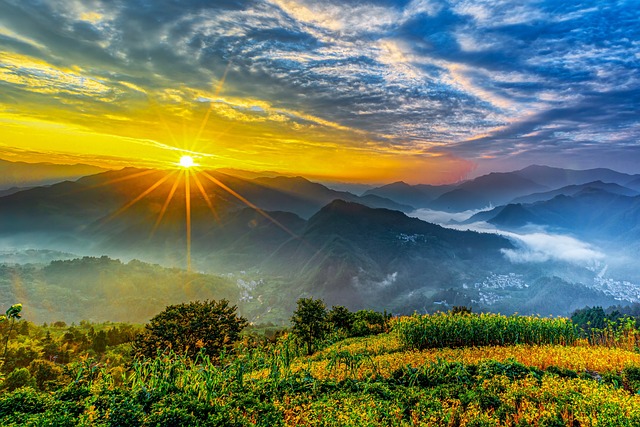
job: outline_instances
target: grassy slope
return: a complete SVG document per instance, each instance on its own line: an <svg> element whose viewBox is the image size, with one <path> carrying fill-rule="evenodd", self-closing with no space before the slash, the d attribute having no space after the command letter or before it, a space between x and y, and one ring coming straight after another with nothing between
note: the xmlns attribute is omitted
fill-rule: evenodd
<svg viewBox="0 0 640 427"><path fill-rule="evenodd" d="M101 426L202 425L325 426L346 425L431 426L640 426L640 398L637 394L640 378L633 377L633 367L640 368L640 354L625 349L590 346L583 342L573 346L508 346L410 351L403 349L396 334L392 332L372 337L341 340L310 357L294 357L290 365L285 361L286 340L278 348L242 352L238 359L231 359L220 367L207 363L192 365L180 358L153 359L134 369L136 375L120 386L107 375L91 380L85 376L76 384L55 393L28 394L24 390L0 395L0 424L9 426L28 425L70 425Z"/></svg>

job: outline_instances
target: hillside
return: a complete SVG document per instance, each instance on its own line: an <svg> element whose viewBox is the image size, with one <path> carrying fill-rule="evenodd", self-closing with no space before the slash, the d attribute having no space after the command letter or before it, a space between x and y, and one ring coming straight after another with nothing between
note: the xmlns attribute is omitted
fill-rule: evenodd
<svg viewBox="0 0 640 427"><path fill-rule="evenodd" d="M38 323L60 320L70 323L82 320L143 323L157 313L158 308L171 304L198 299L227 299L235 303L239 300L239 290L235 283L225 278L195 273L188 274L183 270L165 268L133 260L126 264L103 256L99 258L86 257L79 259L52 262L46 266L26 265L0 265L1 305L10 305L17 300L29 307L29 320Z"/></svg>

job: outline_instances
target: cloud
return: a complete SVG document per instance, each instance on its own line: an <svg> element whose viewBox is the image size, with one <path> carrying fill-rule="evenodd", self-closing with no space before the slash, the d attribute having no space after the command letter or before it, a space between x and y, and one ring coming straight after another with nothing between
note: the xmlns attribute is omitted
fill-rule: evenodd
<svg viewBox="0 0 640 427"><path fill-rule="evenodd" d="M572 237L560 235L539 232L527 234L505 233L500 233L512 238L520 248L516 249L507 249L503 250L504 255L512 262L520 263L531 262L560 261L583 265L591 265L606 258L604 254L586 243Z"/></svg>
<svg viewBox="0 0 640 427"><path fill-rule="evenodd" d="M632 154L639 138L640 46L640 10L623 0L596 7L588 0L559 3L553 0L511 2L491 0L376 0L315 2L306 0L224 0L92 1L11 0L0 3L0 48L4 53L30 58L31 62L47 64L45 69L2 64L2 103L27 114L43 114L36 104L54 107L70 121L90 122L88 115L94 114L100 126L108 126L108 116L126 116L150 99L163 101L162 94L205 92L226 73L224 98L247 98L268 103L273 111L294 112L297 117L312 117L321 140L332 140L336 129L355 136L340 138L340 143L369 148L461 157L477 162L492 158L523 166L547 152L547 158L570 157L581 163L599 152L612 165ZM264 111L221 108L210 113L224 120L260 123L278 118L293 132L306 124L284 113L268 116ZM198 107L196 98L182 97L183 109L168 109L183 117ZM77 82L94 82L94 88ZM109 106L97 105L108 100Z"/></svg>
<svg viewBox="0 0 640 427"><path fill-rule="evenodd" d="M407 215L423 220L424 221L441 225L448 225L452 223L467 221L469 218L478 213L492 208L489 207L485 209L471 210L453 213L451 212L438 211L424 208L425 209L419 209Z"/></svg>
<svg viewBox="0 0 640 427"><path fill-rule="evenodd" d="M508 231L497 228L493 225L485 222L478 222L471 224L459 225L455 223L465 221L475 214L484 210L471 210L463 212L453 213L424 209L420 209L411 213L410 216L429 222L441 225L445 227L460 230L470 230L485 233L493 233L509 238L517 248L501 250L506 258L515 263L540 263L548 261L557 261L586 266L592 266L605 258L605 254L588 243L582 241L571 236L547 232L543 227L535 226L525 227L518 231Z"/></svg>

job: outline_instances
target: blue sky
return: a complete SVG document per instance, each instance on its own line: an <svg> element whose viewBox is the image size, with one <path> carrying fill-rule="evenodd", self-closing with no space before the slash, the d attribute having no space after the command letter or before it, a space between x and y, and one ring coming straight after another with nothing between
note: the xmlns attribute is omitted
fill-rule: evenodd
<svg viewBox="0 0 640 427"><path fill-rule="evenodd" d="M160 103L172 118L209 104L216 125L236 120L229 135L237 138L239 150L253 151L257 159L282 147L298 150L345 150L374 158L378 155L406 161L414 175L422 168L437 168L442 178L472 176L492 170L511 170L534 163L576 168L607 167L629 172L640 172L640 9L638 1L559 1L433 0L389 1L215 0L102 1L0 0L0 103L1 127L33 120L116 134L122 138L141 139L141 134L129 125L118 127L127 115L136 115L141 122L152 120L139 113L150 103ZM12 141L0 147L13 154L42 149ZM264 163L246 158L249 167L293 170L292 165ZM308 135L300 142L291 136L294 131ZM151 144L171 144L150 135ZM212 89L225 75L222 91ZM202 156L214 155L205 148L201 148ZM316 161L330 161L324 153ZM298 159L284 151L282 157Z"/></svg>

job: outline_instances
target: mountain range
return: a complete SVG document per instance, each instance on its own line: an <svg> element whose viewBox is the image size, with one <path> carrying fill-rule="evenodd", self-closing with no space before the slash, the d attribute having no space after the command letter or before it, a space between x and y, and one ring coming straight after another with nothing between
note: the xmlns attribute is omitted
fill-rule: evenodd
<svg viewBox="0 0 640 427"><path fill-rule="evenodd" d="M545 194L569 186L578 186L597 181L626 188L628 196L632 192L640 192L640 175L630 175L606 169L575 170L535 165L520 170L511 172L492 173L455 185L432 186L418 185L411 185L401 182L375 188L367 191L366 194L377 195L418 208L427 208L440 211L455 212L480 209L507 204L518 199L540 193Z"/></svg>
<svg viewBox="0 0 640 427"><path fill-rule="evenodd" d="M387 309L397 313L438 310L453 305L471 305L477 309L540 314L567 314L577 303L610 305L619 300L634 301L635 293L601 285L605 273L597 275L593 265L569 263L556 259L537 262L516 262L505 254L526 250L516 236L447 228L405 215L419 208L455 212L497 206L472 216L465 223L487 222L500 229L515 232L534 225L594 242L623 242L636 247L639 240L640 196L634 186L639 177L602 169L579 171L533 166L510 173L494 173L454 185L411 185L399 182L368 190L360 196L346 191L338 191L300 177L213 170L192 173L188 183L181 172L126 168L0 195L0 243L87 255L137 259L173 267L191 267L202 274L236 278L240 308L254 320L282 321L300 296L323 297L328 304L345 305L353 309L366 308ZM553 295L554 304L543 305L544 295Z"/></svg>

